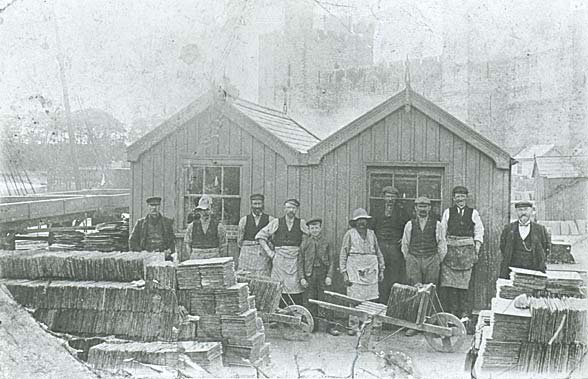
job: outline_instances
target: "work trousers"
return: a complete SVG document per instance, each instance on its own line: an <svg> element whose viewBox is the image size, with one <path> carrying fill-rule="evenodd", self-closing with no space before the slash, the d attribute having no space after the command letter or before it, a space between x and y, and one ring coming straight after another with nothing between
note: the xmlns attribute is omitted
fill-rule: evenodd
<svg viewBox="0 0 588 379"><path fill-rule="evenodd" d="M414 255L409 253L405 258L406 260L406 271L408 284L413 286L418 283L425 284L431 283L437 285L439 279L440 265L440 256L436 253L430 256L425 256L423 257Z"/></svg>
<svg viewBox="0 0 588 379"><path fill-rule="evenodd" d="M379 282L379 302L383 304L387 304L393 284L398 283L406 283L406 275L405 260L402 254L400 245L397 241L378 239L379 246L382 252L385 262L384 277L383 281Z"/></svg>
<svg viewBox="0 0 588 379"><path fill-rule="evenodd" d="M304 293L304 305L311 313L315 321L315 329L317 328L319 319L326 320L330 327L333 326L332 322L333 318L332 311L319 307L315 304L310 304L309 299L325 301L325 296L324 291L329 288L324 283L328 270L327 266L321 265L313 267L312 276L306 276L306 278L308 285Z"/></svg>
<svg viewBox="0 0 588 379"><path fill-rule="evenodd" d="M470 303L468 297L468 290L450 287L441 287L439 291L440 298L443 308L445 312L451 313L460 318L471 314Z"/></svg>

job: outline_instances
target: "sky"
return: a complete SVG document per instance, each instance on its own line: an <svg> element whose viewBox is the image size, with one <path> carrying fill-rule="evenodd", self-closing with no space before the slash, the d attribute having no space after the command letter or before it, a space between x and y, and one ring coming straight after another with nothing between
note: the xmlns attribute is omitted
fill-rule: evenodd
<svg viewBox="0 0 588 379"><path fill-rule="evenodd" d="M150 128L158 124L195 99L210 86L210 78L220 79L224 74L239 90L240 96L253 101L257 100L258 35L281 29L284 18L281 5L284 0L137 0L133 1L95 0L0 0L0 117L17 115L39 107L38 96L48 99L58 108L64 103L57 56L63 52L65 64L65 75L72 110L95 108L108 112L127 126ZM481 57L517 53L521 46L540 47L533 44L535 34L540 42L550 37L541 35L563 27L561 15L579 2L571 0L545 2L535 15L532 0L489 0L485 1L427 0L416 2L408 0L297 0L307 2L315 11L317 16L344 20L349 11L357 18L376 23L375 63L403 59L407 55L418 58L439 55L443 50L443 33L464 33L465 18L480 42L476 45ZM538 22L534 28L527 28L525 23L536 18L550 20L548 24Z"/></svg>

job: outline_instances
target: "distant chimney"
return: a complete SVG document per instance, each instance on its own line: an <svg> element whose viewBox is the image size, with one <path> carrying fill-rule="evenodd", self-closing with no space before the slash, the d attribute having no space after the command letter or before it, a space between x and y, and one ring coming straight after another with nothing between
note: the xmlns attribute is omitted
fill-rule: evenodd
<svg viewBox="0 0 588 379"><path fill-rule="evenodd" d="M283 86L284 97L283 102L283 113L286 114L288 113L288 88L285 86Z"/></svg>

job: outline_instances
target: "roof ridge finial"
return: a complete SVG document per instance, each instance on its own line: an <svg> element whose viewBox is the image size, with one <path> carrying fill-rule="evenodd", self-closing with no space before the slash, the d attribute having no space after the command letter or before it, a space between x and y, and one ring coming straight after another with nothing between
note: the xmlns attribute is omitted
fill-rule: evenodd
<svg viewBox="0 0 588 379"><path fill-rule="evenodd" d="M411 91L410 76L409 57L407 53L406 57L405 66L405 72L404 76L405 82L405 112L410 112L411 108Z"/></svg>

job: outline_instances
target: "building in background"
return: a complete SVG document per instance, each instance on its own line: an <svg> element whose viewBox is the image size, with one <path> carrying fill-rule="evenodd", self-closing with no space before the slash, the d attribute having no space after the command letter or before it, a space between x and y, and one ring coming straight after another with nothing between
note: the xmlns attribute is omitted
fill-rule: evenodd
<svg viewBox="0 0 588 379"><path fill-rule="evenodd" d="M429 196L437 213L451 204L451 187L465 184L471 191L470 202L479 210L487 231L483 254L475 274L474 305L478 310L489 306L498 272L498 242L500 229L509 219L511 158L508 153L427 99L407 88L337 131L322 141L285 113L226 95L208 95L196 101L127 148L132 177L131 223L146 214L145 197L162 196L162 213L175 218L176 231L181 232L186 228L186 218L195 201L205 193L212 197L214 212L222 218L233 238L229 250L236 255L235 232L239 217L249 212L247 200L252 193L264 193L267 213L281 215L284 201L289 198L300 199L300 216L304 218L315 216L323 218L325 236L338 252L352 210L362 206L374 215L382 209L382 187L392 185L400 190L402 203L411 212L416 196Z"/></svg>
<svg viewBox="0 0 588 379"><path fill-rule="evenodd" d="M534 161L534 167L532 176L535 184L537 216L538 220L557 221L565 221L588 220L588 156L557 156L549 157L536 157Z"/></svg>

